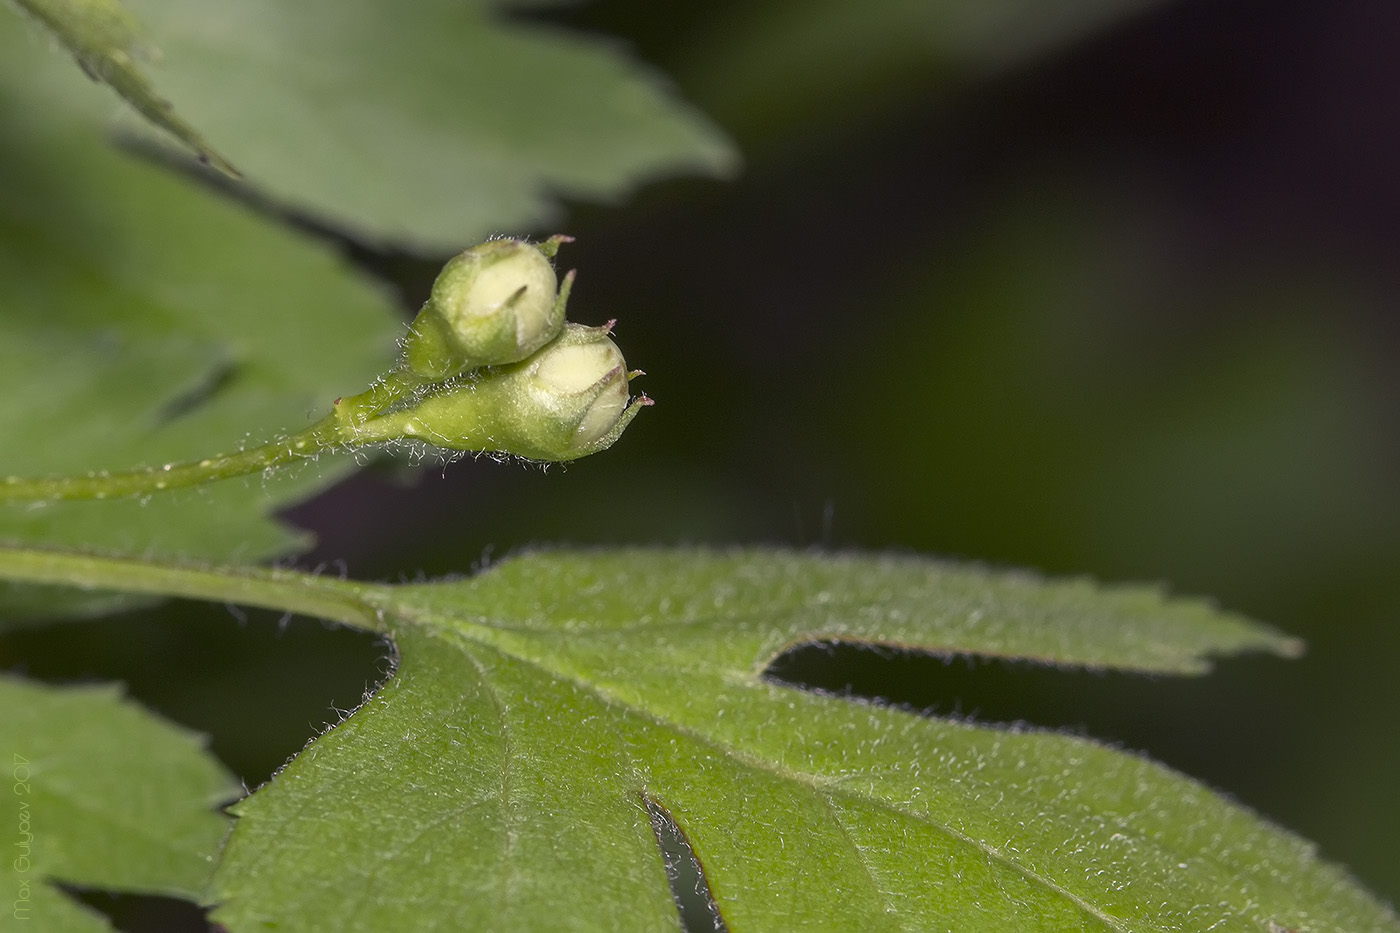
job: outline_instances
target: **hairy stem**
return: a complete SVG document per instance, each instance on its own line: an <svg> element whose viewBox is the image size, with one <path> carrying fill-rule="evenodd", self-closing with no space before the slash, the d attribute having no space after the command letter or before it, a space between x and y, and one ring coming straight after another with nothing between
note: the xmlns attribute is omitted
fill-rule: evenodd
<svg viewBox="0 0 1400 933"><path fill-rule="evenodd" d="M14 476L0 477L0 504L68 500L98 500L136 497L260 472L336 449L373 442L383 438L360 431L361 425L423 390L424 381L394 370L364 392L335 400L333 413L302 431L244 450L199 459L125 471L110 472L102 471L73 476L28 477Z"/></svg>
<svg viewBox="0 0 1400 933"><path fill-rule="evenodd" d="M265 608L330 620L372 631L385 631L384 624L372 605L361 597L356 584L295 571L249 567L216 568L0 545L0 579L18 583L67 585L82 588L188 598Z"/></svg>
<svg viewBox="0 0 1400 933"><path fill-rule="evenodd" d="M343 444L346 433L339 418L332 415L300 432L254 447L201 459L119 472L91 472L83 475L30 478L11 475L0 480L0 503L114 499L146 495L264 471L284 464L311 457Z"/></svg>

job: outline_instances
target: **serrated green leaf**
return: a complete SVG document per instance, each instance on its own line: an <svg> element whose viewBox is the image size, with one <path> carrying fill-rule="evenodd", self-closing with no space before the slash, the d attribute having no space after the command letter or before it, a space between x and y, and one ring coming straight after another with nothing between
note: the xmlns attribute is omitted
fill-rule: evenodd
<svg viewBox="0 0 1400 933"><path fill-rule="evenodd" d="M161 98L136 63L157 56L143 40L137 20L117 0L13 0L16 4L46 26L72 54L86 75L110 86L152 123L173 135L199 154L200 158L228 175L235 176L239 174L230 163L205 142L196 130L177 115L169 102Z"/></svg>
<svg viewBox="0 0 1400 933"><path fill-rule="evenodd" d="M400 325L391 303L326 248L268 223L246 209L106 148L81 121L64 121L0 83L0 361L0 476L84 473L96 469L119 470L214 454L306 426L308 415L327 411L336 396L361 389L388 364ZM222 560L255 560L286 552L304 540L270 519L269 513L346 474L354 464L334 458L292 475L232 481L149 500L0 506L0 541ZM110 603L90 595L0 588L4 625L19 615Z"/></svg>
<svg viewBox="0 0 1400 933"><path fill-rule="evenodd" d="M1209 655L1247 650L1293 653L1293 641L1197 602L1168 600L1152 588L1107 588L905 558L819 557L771 552L632 552L530 555L468 580L396 588L315 580L317 590L350 595L382 619L398 650L397 671L382 690L237 808L238 820L216 880L217 919L231 930L663 929L677 922L645 801L668 812L695 848L725 919L733 930L1271 930L1400 930L1398 919L1301 841L1163 766L1069 735L974 726L796 689L765 680L763 670L786 647L816 640L854 640L943 653L981 653L1068 665L1110 665L1165 672L1198 672Z"/></svg>
<svg viewBox="0 0 1400 933"><path fill-rule="evenodd" d="M532 231L559 218L559 196L610 201L644 180L676 173L728 173L736 163L733 150L714 126L671 94L663 78L623 56L617 44L504 18L493 3L434 0L405 4L376 0L317 0L313 2L140 0L130 4L165 53L160 85L221 144L252 186L292 211L372 241L393 241L426 251L448 252L503 230ZM67 88L50 99L66 100L74 96Z"/></svg>
<svg viewBox="0 0 1400 933"><path fill-rule="evenodd" d="M106 921L52 888L53 881L123 892L150 893L198 900L205 892L228 822L215 808L238 792L236 782L204 748L200 738L162 721L124 698L114 687L54 688L0 675L0 760L7 778L0 800L0 818L5 828L5 917L20 928L50 931L98 931L111 929Z"/></svg>

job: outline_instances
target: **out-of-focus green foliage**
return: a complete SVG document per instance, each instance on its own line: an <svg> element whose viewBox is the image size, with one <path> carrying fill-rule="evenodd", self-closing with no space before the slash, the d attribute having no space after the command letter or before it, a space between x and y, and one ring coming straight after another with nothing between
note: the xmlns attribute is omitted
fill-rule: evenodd
<svg viewBox="0 0 1400 933"><path fill-rule="evenodd" d="M349 232L362 240L447 252L504 229L523 231L555 219L559 194L612 201L645 178L680 172L729 173L735 166L734 150L708 121L668 94L661 79L600 41L509 21L491 0L440 0L400 4L369 0L194 2L187 0L138 0L128 5L161 53L158 86L244 172L247 186L291 212ZM72 98L71 83L45 74L43 80L54 97Z"/></svg>
<svg viewBox="0 0 1400 933"><path fill-rule="evenodd" d="M723 12L700 16L670 67L693 92L698 103L747 140L779 145L805 134L825 135L845 124L868 128L881 117L889 118L914 101L951 95L954 88L1034 60L1156 4L1162 0L1064 0L1050 4L1029 0L870 0L858 4L840 0L781 0L767 3L730 3Z"/></svg>
<svg viewBox="0 0 1400 933"><path fill-rule="evenodd" d="M153 57L142 35L140 27L128 10L115 0L14 0L20 7L44 24L66 46L87 76L108 84L148 120L170 133L198 153L201 159L236 177L237 170L202 139L196 130L178 116L168 102L160 97L139 65L141 59Z"/></svg>
<svg viewBox="0 0 1400 933"><path fill-rule="evenodd" d="M195 736L158 720L110 687L57 689L0 676L0 748L4 748L5 792L0 799L8 839L1 877L6 881L6 923L13 929L38 929L60 933L95 933L111 929L105 919L80 907L53 887L54 883L200 899L208 883L216 851L229 825L215 807L237 796L238 786Z"/></svg>

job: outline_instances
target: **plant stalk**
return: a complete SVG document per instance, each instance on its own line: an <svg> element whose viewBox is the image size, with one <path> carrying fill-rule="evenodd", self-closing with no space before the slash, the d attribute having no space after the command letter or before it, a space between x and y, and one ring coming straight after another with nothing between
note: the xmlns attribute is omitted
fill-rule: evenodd
<svg viewBox="0 0 1400 933"><path fill-rule="evenodd" d="M357 584L289 570L254 567L206 567L81 553L17 547L0 544L0 579L18 583L58 585L240 604L335 621L357 628L381 633L387 629L372 603L362 598Z"/></svg>
<svg viewBox="0 0 1400 933"><path fill-rule="evenodd" d="M30 502L120 499L147 495L260 472L347 446L367 442L359 426L421 388L421 382L393 372L359 395L336 399L334 412L304 430L254 447L194 460L118 472L93 472L82 475L39 477L6 476L0 479L0 504Z"/></svg>

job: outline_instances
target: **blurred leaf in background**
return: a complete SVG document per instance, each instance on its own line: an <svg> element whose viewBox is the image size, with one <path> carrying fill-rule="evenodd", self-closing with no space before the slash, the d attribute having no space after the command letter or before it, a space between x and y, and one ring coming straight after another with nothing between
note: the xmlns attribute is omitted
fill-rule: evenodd
<svg viewBox="0 0 1400 933"><path fill-rule="evenodd" d="M152 85L142 65L155 55L143 36L141 26L124 6L114 0L15 0L16 6L32 16L53 34L72 55L85 74L110 86L144 117L199 154L200 160L233 177L239 176L237 170L205 141L171 106Z"/></svg>
<svg viewBox="0 0 1400 933"><path fill-rule="evenodd" d="M12 929L35 927L66 933L112 930L104 918L83 909L56 889L56 884L199 898L208 887L215 866L212 855L228 831L229 819L215 809L238 794L239 787L205 749L203 739L159 720L109 686L62 690L0 675L1 742L7 751L8 788L0 808L12 835L3 870L10 894L6 913Z"/></svg>
<svg viewBox="0 0 1400 933"><path fill-rule="evenodd" d="M437 0L402 5L368 0L287 4L264 0L236 3L136 0L127 4L160 54L160 67L150 69L162 93L238 166L251 190L285 210L371 243L406 245L420 251L449 253L503 230L525 231L557 221L559 195L610 202L646 179L681 172L731 173L737 163L733 149L708 121L670 94L663 77L633 62L602 40L510 19L503 12L521 3ZM71 106L74 75L45 82L51 99ZM131 119L128 132L146 137L146 126Z"/></svg>

